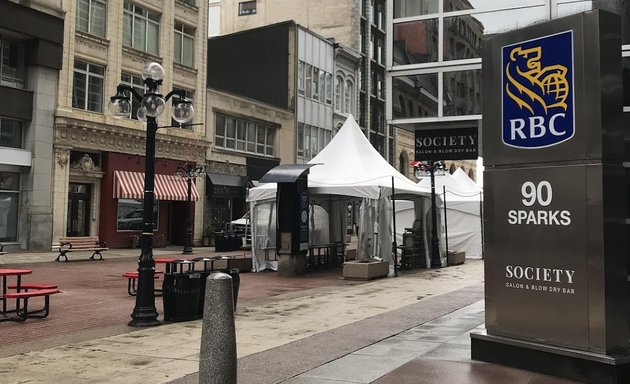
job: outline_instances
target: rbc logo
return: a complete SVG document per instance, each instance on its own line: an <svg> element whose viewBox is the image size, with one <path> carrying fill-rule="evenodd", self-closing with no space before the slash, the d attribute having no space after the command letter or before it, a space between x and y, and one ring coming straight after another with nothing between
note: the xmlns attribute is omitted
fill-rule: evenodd
<svg viewBox="0 0 630 384"><path fill-rule="evenodd" d="M527 149L542 148L556 145L572 138L575 131L573 89L573 47L572 30L561 33L502 47L502 115L502 130L503 142L509 146Z"/></svg>

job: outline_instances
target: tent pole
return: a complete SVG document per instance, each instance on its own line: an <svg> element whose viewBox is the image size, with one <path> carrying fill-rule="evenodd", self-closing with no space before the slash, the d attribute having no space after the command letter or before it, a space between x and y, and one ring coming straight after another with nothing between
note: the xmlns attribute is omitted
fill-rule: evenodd
<svg viewBox="0 0 630 384"><path fill-rule="evenodd" d="M392 181L392 198L393 220L393 239L392 246L394 266L394 277L397 277L397 250L396 233L397 235L396 228L396 217L395 194L394 183L394 179L393 175L391 179Z"/></svg>
<svg viewBox="0 0 630 384"><path fill-rule="evenodd" d="M484 237L483 208L483 203L482 192L479 192L480 206L480 216L481 236L481 249L482 259L486 258L485 257L484 250Z"/></svg>
<svg viewBox="0 0 630 384"><path fill-rule="evenodd" d="M447 186L443 185L444 205L444 216L445 236L445 244L447 257L448 259L448 251L449 253L448 246L448 241L447 212L446 190L446 187Z"/></svg>

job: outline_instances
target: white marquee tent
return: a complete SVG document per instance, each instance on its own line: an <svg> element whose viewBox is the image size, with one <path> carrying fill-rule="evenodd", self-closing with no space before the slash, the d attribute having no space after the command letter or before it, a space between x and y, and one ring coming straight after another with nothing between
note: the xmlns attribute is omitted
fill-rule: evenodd
<svg viewBox="0 0 630 384"><path fill-rule="evenodd" d="M395 195L399 198L414 200L417 212L427 216L430 205L430 190L411 181L390 165L373 147L362 132L352 116L350 115L342 127L329 143L309 164L317 164L310 168L308 176L308 186L311 203L309 239L312 244L332 243L345 241L348 215L348 203L358 200L362 202L359 223L359 240L357 254L358 258L378 257L391 261L392 211L391 199L393 182ZM265 248L273 248L275 244L275 213L276 183L268 183L249 189L248 196L252 218L252 246L253 270L277 269L277 262L267 261L264 255ZM445 249L441 253L445 255Z"/></svg>

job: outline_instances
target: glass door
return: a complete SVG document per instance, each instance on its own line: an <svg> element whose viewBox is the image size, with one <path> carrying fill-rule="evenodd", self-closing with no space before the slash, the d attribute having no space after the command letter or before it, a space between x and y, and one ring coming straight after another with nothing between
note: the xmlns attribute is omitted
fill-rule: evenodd
<svg viewBox="0 0 630 384"><path fill-rule="evenodd" d="M67 236L89 236L90 232L90 220L91 194L91 184L70 183L69 187L68 200L67 225Z"/></svg>

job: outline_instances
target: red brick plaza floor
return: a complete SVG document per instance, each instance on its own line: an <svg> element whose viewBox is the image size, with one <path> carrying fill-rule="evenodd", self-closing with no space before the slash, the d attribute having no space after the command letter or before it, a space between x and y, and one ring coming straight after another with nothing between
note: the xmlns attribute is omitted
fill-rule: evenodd
<svg viewBox="0 0 630 384"><path fill-rule="evenodd" d="M47 262L11 264L3 264L3 268L24 268L33 270L33 274L23 277L23 283L44 283L57 284L62 293L51 296L51 311L49 317L44 319L27 319L24 323L8 322L0 323L1 336L0 341L0 357L33 350L132 331L138 329L127 326L135 303L135 298L127 294L127 279L121 276L123 272L137 270L138 257L108 258L106 252L104 261L81 260L65 262ZM304 276L292 277L280 277L274 272L269 271L257 273L240 273L240 286L238 300L239 308L281 294L296 292L319 287L352 284L357 284L343 280L341 268L308 273ZM162 297L156 297L156 307L160 315L158 319L162 320ZM36 309L43 300L36 298L29 302L29 308ZM161 287L162 277L156 281L156 287ZM162 257L181 257L181 254L159 256ZM164 266L157 264L156 270L164 270Z"/></svg>

